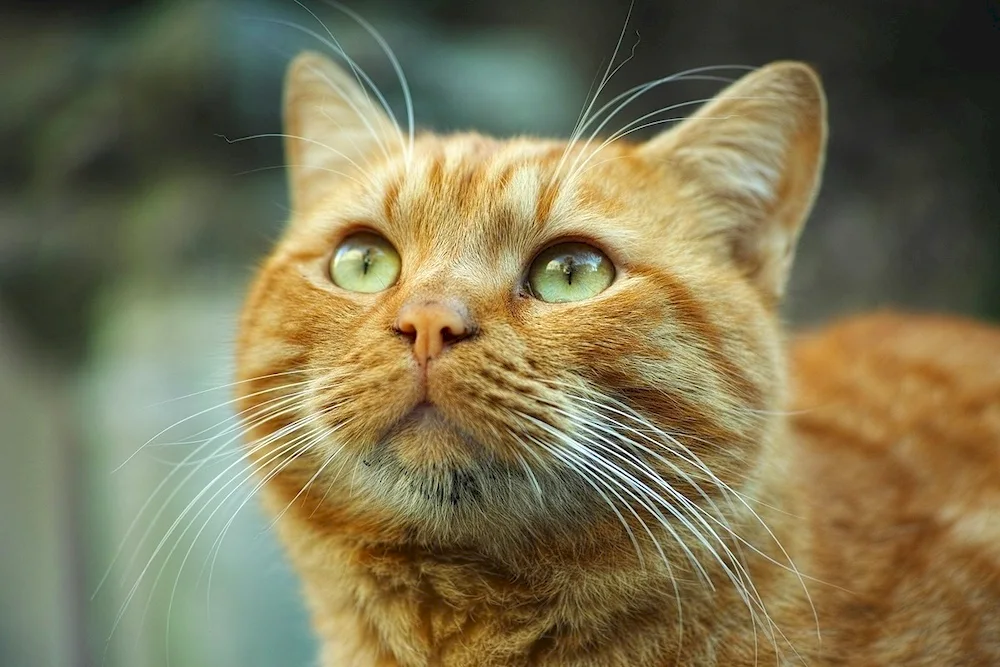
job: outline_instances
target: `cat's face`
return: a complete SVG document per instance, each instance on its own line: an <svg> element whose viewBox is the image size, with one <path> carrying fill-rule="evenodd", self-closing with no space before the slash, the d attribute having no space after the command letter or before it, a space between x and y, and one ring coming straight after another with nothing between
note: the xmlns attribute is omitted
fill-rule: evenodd
<svg viewBox="0 0 1000 667"><path fill-rule="evenodd" d="M304 55L290 71L286 109L294 212L288 230L261 271L243 314L239 354L242 406L251 425L250 452L284 503L306 505L317 522L371 520L368 525L404 526L436 536L479 536L547 524L569 528L602 516L629 524L642 513L687 515L686 505L716 499L724 485L739 487L771 425L767 412L781 407L782 364L775 312L797 236L818 180L824 136L821 92L812 74L801 65L778 65L749 76L687 123L644 144L584 145L526 139L500 141L475 135L419 135L411 144L340 70L319 56Z"/></svg>

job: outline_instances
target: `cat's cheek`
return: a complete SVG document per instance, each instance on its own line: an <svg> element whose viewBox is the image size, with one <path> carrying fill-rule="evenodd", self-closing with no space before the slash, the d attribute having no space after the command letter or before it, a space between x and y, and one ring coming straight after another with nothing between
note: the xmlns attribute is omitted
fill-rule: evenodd
<svg viewBox="0 0 1000 667"><path fill-rule="evenodd" d="M609 298L586 304L571 304L571 307L534 309L524 334L535 357L551 361L551 365L561 371L570 371L591 380L595 379L595 373L603 368L618 368L625 357L641 354L659 358L662 342L657 336L657 322L664 317L663 308L649 307L638 303Z"/></svg>

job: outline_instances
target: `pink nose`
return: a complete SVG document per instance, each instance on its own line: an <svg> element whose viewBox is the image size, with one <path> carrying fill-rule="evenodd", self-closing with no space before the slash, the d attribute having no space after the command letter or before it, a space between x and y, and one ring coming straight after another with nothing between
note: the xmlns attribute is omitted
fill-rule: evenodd
<svg viewBox="0 0 1000 667"><path fill-rule="evenodd" d="M394 326L395 330L412 342L414 356L421 365L425 365L428 361L439 356L445 347L469 336L472 329L460 312L455 308L436 301L406 304L400 311Z"/></svg>

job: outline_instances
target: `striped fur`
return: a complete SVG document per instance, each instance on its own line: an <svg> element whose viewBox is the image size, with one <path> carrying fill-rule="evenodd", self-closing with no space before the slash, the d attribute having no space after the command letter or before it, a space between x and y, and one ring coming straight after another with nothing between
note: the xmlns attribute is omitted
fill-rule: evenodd
<svg viewBox="0 0 1000 667"><path fill-rule="evenodd" d="M238 356L242 407L251 416L248 449L265 482L263 494L304 585L327 667L346 665L605 665L902 664L956 664L959 655L1000 657L1000 634L983 611L1000 600L995 551L982 535L997 529L983 503L935 497L917 506L928 517L947 510L958 527L945 537L984 553L956 559L954 576L917 584L890 570L891 546L868 554L861 540L894 539L905 518L889 499L911 488L864 462L884 459L907 438L913 454L950 441L951 431L878 431L892 401L851 387L889 382L876 370L888 359L936 391L942 425L950 423L950 390L967 376L922 341L921 330L935 331L935 345L953 345L976 329L973 357L1000 359L1000 335L968 324L884 318L833 329L795 349L795 399L787 400L785 347L776 312L798 236L818 186L825 140L824 101L816 76L802 64L777 63L745 77L686 122L642 145L618 141L599 146L524 138L502 141L474 134L417 136L412 146L346 74L320 56L305 54L292 65L285 99L293 217L252 287L242 318ZM523 290L525 267L540 249L565 238L602 247L618 268L611 288L587 301L546 305ZM448 349L428 370L427 395L437 411L429 418L412 417L421 395L414 358L391 324L403 304L422 299L456 300L471 314L477 335ZM326 271L338 240L363 227L390 239L403 258L399 283L377 294L354 294L333 286ZM975 396L967 397L962 444L995 470L998 459L1000 378L979 366ZM959 599L985 628L973 639L969 616L925 640L919 633L937 627L934 612L909 610L921 590L938 600ZM878 516L853 521L865 511L850 486L874 496ZM900 545L928 541L919 523ZM963 586L974 579L984 584L976 603ZM961 468L961 456L941 455L948 470ZM886 341L906 333L905 354ZM878 616L899 625L873 632ZM996 476L977 485L1000 492ZM903 582L883 593L889 573ZM807 409L789 420L789 405Z"/></svg>

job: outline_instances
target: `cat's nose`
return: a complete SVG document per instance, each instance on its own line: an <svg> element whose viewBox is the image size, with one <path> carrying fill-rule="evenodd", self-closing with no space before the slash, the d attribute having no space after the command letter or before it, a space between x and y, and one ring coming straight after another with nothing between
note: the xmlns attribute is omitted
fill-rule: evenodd
<svg viewBox="0 0 1000 667"><path fill-rule="evenodd" d="M394 324L394 329L400 334L411 341L414 356L422 366L430 360L439 356L446 347L470 336L473 331L472 325L457 307L438 301L425 301L403 305Z"/></svg>

